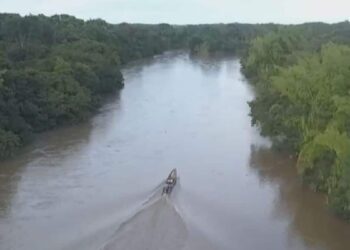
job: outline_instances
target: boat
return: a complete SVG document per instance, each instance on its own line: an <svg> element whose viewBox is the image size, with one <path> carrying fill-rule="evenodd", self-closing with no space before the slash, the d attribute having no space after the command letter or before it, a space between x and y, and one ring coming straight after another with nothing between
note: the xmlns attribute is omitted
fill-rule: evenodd
<svg viewBox="0 0 350 250"><path fill-rule="evenodd" d="M175 167L170 173L165 181L162 193L164 195L170 195L173 189L176 184L177 180L177 171Z"/></svg>

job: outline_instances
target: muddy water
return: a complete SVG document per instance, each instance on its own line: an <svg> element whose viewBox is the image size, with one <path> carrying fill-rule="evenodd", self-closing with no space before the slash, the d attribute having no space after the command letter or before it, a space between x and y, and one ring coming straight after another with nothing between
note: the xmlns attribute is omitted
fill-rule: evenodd
<svg viewBox="0 0 350 250"><path fill-rule="evenodd" d="M247 102L254 96L240 72L239 61L233 57L204 59L192 58L184 53L171 53L131 65L124 70L126 86L120 94L112 98L93 119L81 125L57 130L43 135L15 159L0 163L0 249L39 250L78 249L154 249L179 249L300 250L318 249L335 250L350 249L350 226L335 217L325 208L325 197L313 193L301 185L295 173L293 159L273 152L268 147L268 140L261 138L255 128L251 128ZM160 183L174 166L178 169L180 180L170 199L159 197Z"/></svg>

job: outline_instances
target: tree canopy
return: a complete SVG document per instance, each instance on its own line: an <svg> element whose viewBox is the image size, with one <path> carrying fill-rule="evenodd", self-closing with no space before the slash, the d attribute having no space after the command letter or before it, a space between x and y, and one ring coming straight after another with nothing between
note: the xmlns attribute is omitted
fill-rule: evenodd
<svg viewBox="0 0 350 250"><path fill-rule="evenodd" d="M276 147L284 147L295 151L298 156L297 167L304 180L316 190L323 191L328 194L330 206L337 212L350 220L350 103L350 84L348 80L350 76L350 52L349 33L337 33L338 29L350 31L350 24L344 23L334 25L330 36L328 29L318 32L307 30L303 27L286 28L253 40L248 55L243 60L245 74L250 78L257 89L257 97L250 104L253 124L259 125L263 134L271 136ZM313 27L319 29L318 24Z"/></svg>
<svg viewBox="0 0 350 250"><path fill-rule="evenodd" d="M31 139L33 134L64 124L77 122L86 118L98 107L104 95L119 90L123 85L123 78L120 70L123 65L131 61L161 53L167 50L191 47L194 53L199 45L202 51L229 50L236 51L247 45L247 41L256 33L257 28L252 25L235 24L229 25L219 25L177 26L166 24L151 25L122 23L117 25L109 24L100 19L84 21L68 15L56 15L49 17L42 15L31 15L23 17L17 14L0 14L0 158L9 156L19 147ZM196 44L199 40L203 44Z"/></svg>
<svg viewBox="0 0 350 250"><path fill-rule="evenodd" d="M299 25L249 24L175 25L163 24L153 25L124 23L113 25L100 19L84 21L68 15L57 15L49 17L42 15L21 16L16 14L0 14L0 158L10 156L20 147L32 138L33 134L64 124L77 122L87 118L101 103L105 95L123 88L122 66L130 61L152 56L173 49L189 49L191 53L206 55L218 51L234 53L241 56L242 70L255 86L257 90L256 98L250 103L252 123L260 126L262 134L270 136L276 146L295 151L298 156L297 167L304 180L317 190L327 192L330 206L340 214L350 219L350 81L350 23L346 22L336 24L312 23Z"/></svg>

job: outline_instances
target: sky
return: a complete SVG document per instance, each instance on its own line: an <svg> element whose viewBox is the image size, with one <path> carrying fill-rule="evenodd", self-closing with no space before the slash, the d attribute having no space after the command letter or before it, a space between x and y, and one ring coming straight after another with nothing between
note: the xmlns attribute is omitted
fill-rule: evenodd
<svg viewBox="0 0 350 250"><path fill-rule="evenodd" d="M111 23L129 22L132 23L160 23L183 24L216 23L230 23L234 22L249 23L276 23L291 24L320 21L331 23L349 20L350 16L350 0L0 0L0 12L19 13L23 15L34 14L43 14L47 15L62 14L68 14L85 19L90 19L101 18Z"/></svg>

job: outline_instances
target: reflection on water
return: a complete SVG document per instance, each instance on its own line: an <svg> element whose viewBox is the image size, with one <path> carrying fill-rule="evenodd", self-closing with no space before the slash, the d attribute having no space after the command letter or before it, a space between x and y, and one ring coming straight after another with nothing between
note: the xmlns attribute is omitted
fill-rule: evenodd
<svg viewBox="0 0 350 250"><path fill-rule="evenodd" d="M312 249L324 249L341 250L350 247L350 238L349 224L338 218L330 214L326 207L326 196L316 194L302 184L296 173L295 166L295 159L287 155L275 152L267 148L256 148L252 147L251 161L250 166L256 172L259 179L263 185L272 185L276 186L277 192L273 213L273 217L281 219L286 218L289 220L288 232L292 235L301 237L305 245Z"/></svg>
<svg viewBox="0 0 350 250"><path fill-rule="evenodd" d="M301 184L295 172L293 159L267 149L268 140L260 137L258 131L250 126L249 108L247 102L253 98L252 92L241 74L239 61L233 57L197 58L180 51L133 63L124 68L125 87L118 96L113 96L91 121L72 127L64 128L41 135L35 143L25 149L18 157L1 163L0 172L0 250L11 250L56 250L96 250L108 242L113 249L127 249L136 248L145 242L160 246L164 249L181 248L187 250L232 249L249 250L253 249L272 250L337 250L348 249L350 245L350 226L334 217L326 208L324 196L313 193ZM138 213L157 186L175 166L181 178L170 204L161 200L145 212ZM119 236L114 233L127 221L127 225ZM137 220L128 221L135 213ZM160 238L160 231L164 232L164 238Z"/></svg>
<svg viewBox="0 0 350 250"><path fill-rule="evenodd" d="M218 76L219 75L221 70L222 70L222 65L223 61L231 61L236 57L233 55L229 55L218 53L219 54L214 54L210 56L201 56L193 54L189 55L189 59L193 66L194 66L199 69L200 69L202 74L207 76L214 75ZM233 69L229 67L227 69L231 70ZM238 57L237 60L239 60Z"/></svg>

